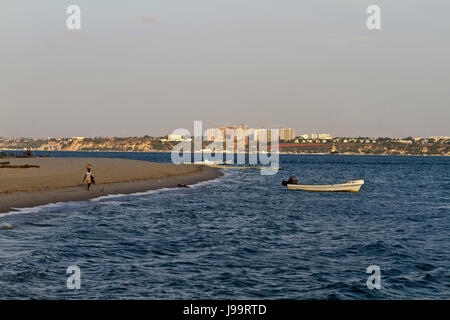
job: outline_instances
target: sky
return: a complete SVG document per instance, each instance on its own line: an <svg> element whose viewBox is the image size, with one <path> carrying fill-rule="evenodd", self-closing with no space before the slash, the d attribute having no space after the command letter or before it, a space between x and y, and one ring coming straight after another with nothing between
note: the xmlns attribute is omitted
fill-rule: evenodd
<svg viewBox="0 0 450 320"><path fill-rule="evenodd" d="M297 134L322 132L337 136L405 137L410 136L450 136L450 1L446 0L203 0L128 0L47 0L37 1L16 0L3 3L0 14L0 137L144 136L163 136L178 128L192 129L194 120L202 120L204 130L218 126L246 124L254 128L292 127ZM81 30L68 30L66 9L71 3L81 7ZM367 7L373 3L381 8L381 30L367 30Z"/></svg>

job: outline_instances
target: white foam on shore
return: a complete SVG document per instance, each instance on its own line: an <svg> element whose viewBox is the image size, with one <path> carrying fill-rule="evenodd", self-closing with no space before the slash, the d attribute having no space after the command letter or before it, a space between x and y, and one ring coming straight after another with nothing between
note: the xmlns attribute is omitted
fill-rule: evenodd
<svg viewBox="0 0 450 320"><path fill-rule="evenodd" d="M126 194L111 194L94 198L89 200L89 201L96 202L103 200L122 197L127 196L136 196L149 195L166 191L175 191L184 189L185 188L172 187L168 188L168 187L164 188L154 189L151 190ZM193 185L188 185L190 188L199 187L207 185L222 183L223 179L230 176L231 174L225 171L223 175L213 179L192 184Z"/></svg>
<svg viewBox="0 0 450 320"><path fill-rule="evenodd" d="M231 175L232 177L232 173L227 171L222 171L223 175L214 179L213 179L192 184L193 185L187 185L191 188L195 188L210 185L220 184L224 182L224 180L230 178Z"/></svg>
<svg viewBox="0 0 450 320"><path fill-rule="evenodd" d="M177 188L160 188L162 189L147 190L149 191L131 193L127 194L111 194L94 198L88 200L88 201L95 202L113 198L118 198L128 196L132 196L147 195L152 194L163 191L168 190L172 190Z"/></svg>
<svg viewBox="0 0 450 320"><path fill-rule="evenodd" d="M20 214L24 214L35 213L41 211L41 209L56 207L65 204L67 204L67 202L54 202L56 203L51 203L37 206L33 207L17 208L11 208L14 210L4 213L0 213L0 218L7 216L15 215Z"/></svg>

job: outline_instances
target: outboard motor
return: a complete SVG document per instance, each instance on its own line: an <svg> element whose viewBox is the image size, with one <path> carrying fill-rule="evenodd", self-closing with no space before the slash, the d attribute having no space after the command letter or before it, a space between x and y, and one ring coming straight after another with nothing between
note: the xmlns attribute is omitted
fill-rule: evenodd
<svg viewBox="0 0 450 320"><path fill-rule="evenodd" d="M282 183L283 186L287 186L289 184L298 184L298 179L297 177L293 175L292 177L291 175L287 181L283 180Z"/></svg>

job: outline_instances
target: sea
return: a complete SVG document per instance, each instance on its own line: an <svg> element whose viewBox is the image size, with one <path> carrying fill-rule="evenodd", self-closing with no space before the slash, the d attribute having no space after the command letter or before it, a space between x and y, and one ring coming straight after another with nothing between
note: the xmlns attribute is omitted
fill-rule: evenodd
<svg viewBox="0 0 450 320"><path fill-rule="evenodd" d="M112 195L82 202L55 203L0 215L0 299L346 299L450 299L450 157L327 155L281 155L280 159L281 170L274 175L261 175L259 170L226 169L222 177L185 188L163 189L129 195ZM331 184L364 178L365 183L359 193L315 193L287 190L280 182L295 174L302 183ZM171 162L170 153L96 152L41 152L37 154L58 157L107 157L162 162Z"/></svg>

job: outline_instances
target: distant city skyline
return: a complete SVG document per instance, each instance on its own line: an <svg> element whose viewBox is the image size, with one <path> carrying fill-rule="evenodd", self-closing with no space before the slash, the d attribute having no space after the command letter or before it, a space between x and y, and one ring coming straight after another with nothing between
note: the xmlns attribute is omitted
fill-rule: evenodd
<svg viewBox="0 0 450 320"><path fill-rule="evenodd" d="M179 128L192 129L193 120L203 120L205 129L221 126L218 122L260 128L282 127L295 129L296 134L328 133L333 136L354 137L409 137L449 136L450 100L450 19L450 0L437 0L432 3L418 0L388 1L280 1L270 0L247 1L244 6L240 0L156 1L149 2L138 0L123 2L77 0L69 1L35 2L17 0L4 3L0 12L0 35L2 42L0 57L0 137L143 136L164 136ZM382 30L371 31L366 28L366 7L375 3L381 8ZM76 3L81 9L81 30L68 31L66 27L66 7Z"/></svg>
<svg viewBox="0 0 450 320"><path fill-rule="evenodd" d="M254 128L248 127L248 129L257 131L275 129L280 129L280 140L304 139L307 140L322 140L340 138L383 138L402 139L406 138L421 139L439 139L450 140L450 136L439 135L429 136L416 136L412 135L404 136L369 136L357 135L353 136L347 135L334 135L327 132L295 132L295 135L289 136L289 138L284 138L285 136L281 130L292 129L294 128ZM141 135L126 135L92 136L46 136L42 137L24 136L0 136L0 139L70 139L81 140L89 138L111 138L116 137L120 138L143 137L147 136L155 138L164 137L182 137L181 135L170 133L158 135L148 133ZM209 128L203 131L203 136L206 138L215 135L210 132L219 128L217 128ZM193 133L190 137L194 137Z"/></svg>

